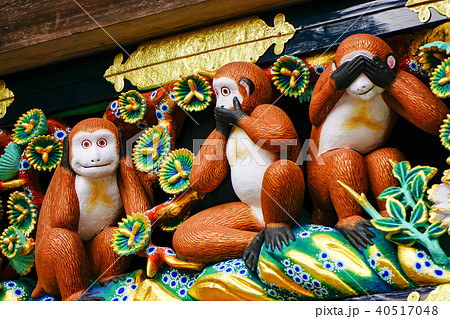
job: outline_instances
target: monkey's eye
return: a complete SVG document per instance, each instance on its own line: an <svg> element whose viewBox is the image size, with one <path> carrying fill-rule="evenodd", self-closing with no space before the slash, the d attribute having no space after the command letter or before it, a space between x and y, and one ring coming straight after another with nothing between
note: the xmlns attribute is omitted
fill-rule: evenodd
<svg viewBox="0 0 450 319"><path fill-rule="evenodd" d="M92 142L90 140L86 139L87 140L83 140L81 144L82 144L82 147L86 149L90 147L92 144Z"/></svg>
<svg viewBox="0 0 450 319"><path fill-rule="evenodd" d="M103 148L104 147L108 144L107 143L106 139L102 138L101 138L97 140L97 144L98 146Z"/></svg>
<svg viewBox="0 0 450 319"><path fill-rule="evenodd" d="M230 89L226 87L223 87L221 90L222 95L224 96L228 96L230 93Z"/></svg>

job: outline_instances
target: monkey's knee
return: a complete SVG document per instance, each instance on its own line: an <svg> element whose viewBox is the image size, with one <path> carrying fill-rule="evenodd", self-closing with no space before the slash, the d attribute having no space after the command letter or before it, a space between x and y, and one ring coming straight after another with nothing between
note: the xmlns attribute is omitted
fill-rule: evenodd
<svg viewBox="0 0 450 319"><path fill-rule="evenodd" d="M61 261L65 261L78 254L80 249L84 250L82 242L77 233L65 229L55 228L50 230L48 234L42 239L37 248L35 257L36 261L36 267L39 277L43 279L48 279L53 276L58 269L58 266L61 265Z"/></svg>
<svg viewBox="0 0 450 319"><path fill-rule="evenodd" d="M371 188L374 195L376 197L387 188L394 186L399 186L399 181L393 176L391 162L400 162L405 160L404 155L398 150L394 148L384 148L375 151L366 156L366 160ZM385 210L385 206L386 202L378 200L377 202L380 210Z"/></svg>
<svg viewBox="0 0 450 319"><path fill-rule="evenodd" d="M399 162L405 160L405 158L401 151L395 148L383 148L375 151L367 155L365 158L367 163L374 163L375 165L380 164L382 165L389 164L390 161Z"/></svg>
<svg viewBox="0 0 450 319"><path fill-rule="evenodd" d="M173 246L177 253L182 257L190 261L198 261L198 246L202 245L202 241L207 241L208 239L206 235L202 238L200 225L199 225L194 221L192 221L192 217L187 220L181 224L181 225L175 232L173 238Z"/></svg>
<svg viewBox="0 0 450 319"><path fill-rule="evenodd" d="M392 148L384 148L375 151L366 156L365 160L367 165L367 168L372 186L377 187L378 183L380 187L385 187L394 186L389 184L395 183L396 179L392 176L392 169L391 162L397 163L405 160L404 156L398 149Z"/></svg>
<svg viewBox="0 0 450 319"><path fill-rule="evenodd" d="M367 174L367 169L365 161L363 156L358 152L351 149L340 149L336 150L327 152L327 162L329 173L330 180L329 178L330 183L335 184L339 180L345 183L349 183L353 184L357 186L361 184L366 184Z"/></svg>
<svg viewBox="0 0 450 319"><path fill-rule="evenodd" d="M303 173L302 170L295 162L288 160L278 160L268 167L264 175L263 184L264 191L263 189L262 191L278 193L280 189L287 189L283 191L292 194L304 194L305 184Z"/></svg>
<svg viewBox="0 0 450 319"><path fill-rule="evenodd" d="M286 160L280 160L273 163L265 172L261 192L261 201L264 218L266 225L273 223L291 224L301 216L305 186L303 173L300 167L292 161Z"/></svg>
<svg viewBox="0 0 450 319"><path fill-rule="evenodd" d="M55 252L49 256L59 259L63 256L70 255L76 255L80 254L83 255L85 254L83 243L80 237L77 232L65 229L59 228L53 228L47 235L43 240L44 241L43 246L39 254L45 254L49 251Z"/></svg>
<svg viewBox="0 0 450 319"><path fill-rule="evenodd" d="M111 240L115 231L116 231L117 227L111 227L102 231L93 238L85 245L87 254L90 274L91 279L97 279L102 280L122 274L126 271L132 259L132 256L120 256L115 253L111 245Z"/></svg>
<svg viewBox="0 0 450 319"><path fill-rule="evenodd" d="M369 182L366 164L362 155L354 150L348 149L340 149L333 151L327 152L329 164L329 174L328 187L332 203L340 220L349 216L360 215L362 211L361 207L351 196L338 182L339 181L349 186L358 193L366 193L369 186Z"/></svg>
<svg viewBox="0 0 450 319"><path fill-rule="evenodd" d="M58 228L54 228L43 238L36 252L36 268L40 284L46 292L56 295L60 294L65 300L74 293L85 289L89 284L87 264L87 259L83 243L77 233L70 230Z"/></svg>

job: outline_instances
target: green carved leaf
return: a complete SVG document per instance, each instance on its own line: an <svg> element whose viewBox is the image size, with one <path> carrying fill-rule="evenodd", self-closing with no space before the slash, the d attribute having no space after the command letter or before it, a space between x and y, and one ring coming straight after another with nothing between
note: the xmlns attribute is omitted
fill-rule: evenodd
<svg viewBox="0 0 450 319"><path fill-rule="evenodd" d="M429 211L432 207L434 204L435 203L431 202L426 196L421 199L424 201L424 202L428 210Z"/></svg>
<svg viewBox="0 0 450 319"><path fill-rule="evenodd" d="M406 218L406 213L405 206L399 201L393 198L388 198L386 205L387 212L391 218L399 220L405 220Z"/></svg>
<svg viewBox="0 0 450 319"><path fill-rule="evenodd" d="M428 181L426 176L424 172L419 172L413 180L408 186L409 190L410 189L413 196L416 200L418 200L422 198L426 190Z"/></svg>
<svg viewBox="0 0 450 319"><path fill-rule="evenodd" d="M421 172L423 172L427 178L427 180L429 180L434 177L437 172L437 169L433 167L425 166L416 166L409 171L406 178L406 183L411 183L417 175L418 174Z"/></svg>
<svg viewBox="0 0 450 319"><path fill-rule="evenodd" d="M407 246L412 246L415 242L415 240L412 235L408 230L404 230L398 233L390 233L385 237L389 240L394 243L398 245Z"/></svg>
<svg viewBox="0 0 450 319"><path fill-rule="evenodd" d="M439 227L443 224L442 223L441 221L431 224L426 230L425 233L431 238L437 238L443 235L447 230L447 228L441 228Z"/></svg>
<svg viewBox="0 0 450 319"><path fill-rule="evenodd" d="M399 200L401 204L406 208L409 206L408 202L406 198L406 196L402 196L399 198L397 198L398 202Z"/></svg>
<svg viewBox="0 0 450 319"><path fill-rule="evenodd" d="M376 219L372 219L371 222L374 227L381 231L390 233L399 231L401 228L402 223L400 220L389 218L378 218Z"/></svg>
<svg viewBox="0 0 450 319"><path fill-rule="evenodd" d="M406 181L407 176L409 171L411 167L409 162L405 161L398 163L394 166L393 170L393 174L400 182L403 185Z"/></svg>
<svg viewBox="0 0 450 319"><path fill-rule="evenodd" d="M378 196L378 200L382 200L385 201L389 198L391 197L397 199L403 195L402 189L398 187L390 187L385 190Z"/></svg>
<svg viewBox="0 0 450 319"><path fill-rule="evenodd" d="M421 198L417 203L412 212L411 215L410 223L419 225L428 221L428 211L425 203Z"/></svg>

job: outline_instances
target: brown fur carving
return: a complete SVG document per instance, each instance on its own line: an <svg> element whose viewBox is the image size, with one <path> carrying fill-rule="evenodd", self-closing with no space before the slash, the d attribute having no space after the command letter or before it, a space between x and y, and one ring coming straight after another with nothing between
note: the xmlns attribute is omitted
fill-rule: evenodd
<svg viewBox="0 0 450 319"><path fill-rule="evenodd" d="M290 225L300 217L304 191L304 181L301 168L295 163L300 151L298 136L288 116L276 106L269 104L272 94L271 83L263 70L251 63L238 62L228 64L219 69L214 78L213 84L217 100L215 111L216 128L209 136L196 157L190 178L192 188L201 193L208 193L214 190L230 172L234 190L241 201L213 207L199 213L185 221L174 235L174 247L181 256L189 260L204 263L210 263L231 258L243 257L249 267L255 271L261 245L265 242L273 249L277 246L281 251L283 241L287 246L290 240L295 240Z"/></svg>
<svg viewBox="0 0 450 319"><path fill-rule="evenodd" d="M125 156L124 142L114 124L108 120L93 118L78 123L64 142L63 158L52 179L44 199L38 222L35 251L36 251L36 268L38 276L38 283L32 294L33 299L47 292L52 295L61 295L64 300L88 299L97 297L84 294L89 285L89 279L105 281L124 272L130 261L129 257L120 258L111 249L111 239L114 229L112 225L116 224L124 209L127 214L145 211L152 207L151 201L147 198L146 193L139 181L130 158Z"/></svg>
<svg viewBox="0 0 450 319"><path fill-rule="evenodd" d="M385 189L397 184L391 173L390 159L397 162L404 159L402 154L396 149L379 149L388 138L393 128L397 113L421 129L432 134L438 134L439 127L448 112L447 108L443 102L434 96L426 86L412 75L398 68L397 60L390 47L378 37L366 34L358 34L349 37L342 42L337 50L334 62L328 66L317 82L310 104L310 119L313 125L311 136L325 165L320 165L315 154L307 165L308 181L314 205L312 222L331 225L335 222L335 211L338 218L336 226L349 240L355 246L371 244L370 238L373 234L368 229L369 225L361 216L362 209L336 181L341 180L359 193L365 192L370 188L376 197ZM385 210L385 202L378 201L381 212Z"/></svg>

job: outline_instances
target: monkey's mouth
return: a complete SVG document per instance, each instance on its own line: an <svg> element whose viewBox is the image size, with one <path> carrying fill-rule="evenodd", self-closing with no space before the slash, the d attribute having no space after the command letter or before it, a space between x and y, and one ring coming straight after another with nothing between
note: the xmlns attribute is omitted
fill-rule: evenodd
<svg viewBox="0 0 450 319"><path fill-rule="evenodd" d="M358 93L358 95L363 95L371 91L375 86L372 86L371 88L362 93Z"/></svg>
<svg viewBox="0 0 450 319"><path fill-rule="evenodd" d="M107 164L94 165L86 166L80 165L84 168L95 168L104 167L110 165L111 165L111 163L107 163Z"/></svg>

